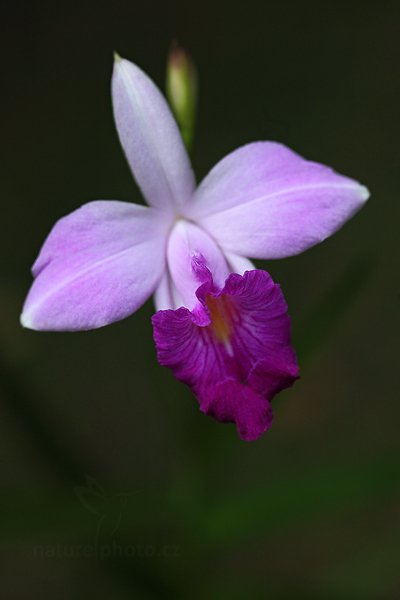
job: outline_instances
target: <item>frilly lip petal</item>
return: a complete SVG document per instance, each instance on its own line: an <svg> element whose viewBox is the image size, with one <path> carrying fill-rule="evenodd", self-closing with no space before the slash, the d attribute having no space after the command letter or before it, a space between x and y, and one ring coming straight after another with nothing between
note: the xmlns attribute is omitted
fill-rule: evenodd
<svg viewBox="0 0 400 600"><path fill-rule="evenodd" d="M222 422L235 421L240 438L247 440L257 439L270 425L272 420L270 402L276 393L292 384L299 376L297 359L290 340L290 322L284 297L279 287L264 270L246 271L243 276L236 274L229 275L222 290L216 291L210 272L209 278L196 290L200 305L192 312L185 308L157 312L152 318L158 359L161 364L170 368L178 379L189 385L198 398L201 410Z"/></svg>

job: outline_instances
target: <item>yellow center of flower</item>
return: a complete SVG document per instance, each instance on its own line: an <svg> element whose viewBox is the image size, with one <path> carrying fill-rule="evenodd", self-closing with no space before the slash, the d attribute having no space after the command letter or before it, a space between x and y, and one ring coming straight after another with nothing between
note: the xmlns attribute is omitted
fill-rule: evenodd
<svg viewBox="0 0 400 600"><path fill-rule="evenodd" d="M232 331L232 324L235 314L235 308L229 296L214 297L210 295L206 295L206 304L210 314L211 321L210 328L215 338L227 346L231 345L229 342Z"/></svg>

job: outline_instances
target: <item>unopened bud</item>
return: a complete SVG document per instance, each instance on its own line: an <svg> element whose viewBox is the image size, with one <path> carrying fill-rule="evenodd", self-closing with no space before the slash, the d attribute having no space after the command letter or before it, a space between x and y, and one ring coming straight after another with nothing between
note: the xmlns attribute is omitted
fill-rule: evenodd
<svg viewBox="0 0 400 600"><path fill-rule="evenodd" d="M167 97L173 112L180 128L182 136L187 148L190 150L193 140L196 116L198 87L197 82L197 74L195 66L188 53L175 42L171 48L168 58L166 83Z"/></svg>

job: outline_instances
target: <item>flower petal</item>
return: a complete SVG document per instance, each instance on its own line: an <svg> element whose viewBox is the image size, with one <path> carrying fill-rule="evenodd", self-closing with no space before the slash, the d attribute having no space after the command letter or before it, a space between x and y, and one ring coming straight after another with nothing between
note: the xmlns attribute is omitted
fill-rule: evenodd
<svg viewBox="0 0 400 600"><path fill-rule="evenodd" d="M154 297L154 303L157 311L158 310L175 309L179 307L185 305L175 286L172 280L167 268L155 292Z"/></svg>
<svg viewBox="0 0 400 600"><path fill-rule="evenodd" d="M281 291L265 271L255 270L242 275L230 274L222 291L216 291L211 276L198 289L197 294L203 311L190 312L186 307L175 310L160 311L152 317L158 359L161 364L172 369L176 377L190 386L199 399L200 409L221 421L232 421L236 423L239 435L242 439L253 440L260 436L270 425L272 418L270 403L274 394L293 383L299 374L296 357L290 341L290 322L287 312L287 306Z"/></svg>
<svg viewBox="0 0 400 600"><path fill-rule="evenodd" d="M254 264L248 259L244 257L225 251L224 253L230 269L230 271L243 275L245 271L255 270Z"/></svg>
<svg viewBox="0 0 400 600"><path fill-rule="evenodd" d="M295 255L322 241L337 230L360 209L369 196L368 190L357 182L336 173L328 167L304 159L283 145L272 142L257 142L240 148L227 156L216 165L200 185L188 210L187 216L200 224L214 237L224 250L246 256L269 259Z"/></svg>
<svg viewBox="0 0 400 600"><path fill-rule="evenodd" d="M112 95L115 120L120 140L132 172L148 203L156 207L168 209L181 206L191 198L195 185L194 176L187 153L176 123L164 98L150 78L137 65L118 57L115 61L112 82Z"/></svg>
<svg viewBox="0 0 400 600"><path fill-rule="evenodd" d="M210 387L206 396L201 400L200 407L201 411L221 422L232 422L236 423L238 433L240 438L246 441L252 441L257 439L271 426L273 419L272 409L269 401L252 388L233 379L226 379L222 381L216 382L215 386Z"/></svg>
<svg viewBox="0 0 400 600"><path fill-rule="evenodd" d="M25 303L21 321L24 326L32 329L73 331L97 328L126 317L135 311L152 294L162 275L165 261L164 255L167 226L162 213L153 209L119 201L95 201L87 204L57 222L44 244L32 270L35 279Z"/></svg>
<svg viewBox="0 0 400 600"><path fill-rule="evenodd" d="M193 224L183 220L179 220L174 227L170 235L167 250L168 266L172 282L185 306L192 310L198 302L196 291L202 282L196 269L196 261L192 262L194 257L201 257L212 271L216 285L222 286L229 273L229 269L224 256L222 252L212 238L200 228Z"/></svg>

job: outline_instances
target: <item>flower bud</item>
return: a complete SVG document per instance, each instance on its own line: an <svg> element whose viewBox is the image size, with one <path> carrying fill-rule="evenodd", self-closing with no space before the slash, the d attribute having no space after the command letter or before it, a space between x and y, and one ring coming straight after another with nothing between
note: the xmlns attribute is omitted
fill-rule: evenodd
<svg viewBox="0 0 400 600"><path fill-rule="evenodd" d="M198 85L197 84L197 74L195 66L189 54L180 46L175 42L172 46L168 56L167 65L166 85L167 97L173 112L180 128L182 136L187 148L190 150L193 140L196 114Z"/></svg>

